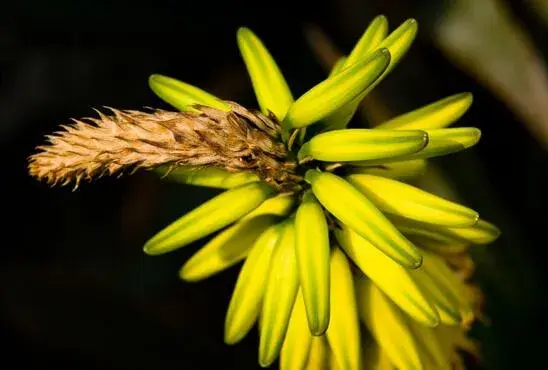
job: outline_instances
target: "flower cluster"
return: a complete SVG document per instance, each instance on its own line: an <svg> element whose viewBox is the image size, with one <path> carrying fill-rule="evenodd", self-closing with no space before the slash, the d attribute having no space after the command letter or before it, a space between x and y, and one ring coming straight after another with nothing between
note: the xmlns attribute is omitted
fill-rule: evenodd
<svg viewBox="0 0 548 370"><path fill-rule="evenodd" d="M181 183L228 189L167 226L145 244L144 251L151 256L166 253L219 231L180 270L181 279L196 282L244 261L228 308L224 336L226 344L237 344L258 322L259 336L259 364L265 368L279 359L281 369L454 369L462 366L458 350L478 351L466 333L479 313L481 294L468 280L471 270L467 250L474 245L488 244L499 236L499 230L467 207L419 189L413 182L427 166L426 159L460 151L477 143L481 134L477 128L445 128L460 118L473 102L470 93L456 94L390 120L370 129L346 128L362 99L392 70L406 52L417 33L417 21L410 19L389 34L385 16L375 17L350 54L338 61L327 78L295 100L280 70L260 39L245 27L237 31L238 46L248 70L261 111L248 110L232 102L223 101L198 88L166 76L152 75L149 82L154 92L181 112L156 111L149 113L113 110L114 114L80 122L49 138L50 144L31 157L30 172L53 183L67 183L122 171L128 167L154 169Z"/></svg>

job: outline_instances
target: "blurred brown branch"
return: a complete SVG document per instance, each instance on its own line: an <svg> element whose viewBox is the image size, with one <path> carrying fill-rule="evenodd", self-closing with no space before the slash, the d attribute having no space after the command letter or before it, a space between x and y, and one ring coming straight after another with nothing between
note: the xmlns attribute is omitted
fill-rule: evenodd
<svg viewBox="0 0 548 370"><path fill-rule="evenodd" d="M517 115L530 131L544 146L548 148L548 89L548 73L545 63L539 56L536 49L525 30L515 21L506 6L500 0L457 0L436 26L435 41L443 52L458 66L490 89L493 94L505 102L509 108Z"/></svg>

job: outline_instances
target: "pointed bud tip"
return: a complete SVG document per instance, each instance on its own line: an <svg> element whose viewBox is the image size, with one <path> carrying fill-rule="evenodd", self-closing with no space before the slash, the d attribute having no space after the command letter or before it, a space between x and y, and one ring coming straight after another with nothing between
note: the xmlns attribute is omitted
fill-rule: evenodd
<svg viewBox="0 0 548 370"><path fill-rule="evenodd" d="M268 340L264 340L267 339L261 335L264 333L261 333L259 348L258 362L261 367L266 368L271 366L276 360L280 354L273 344Z"/></svg>
<svg viewBox="0 0 548 370"><path fill-rule="evenodd" d="M156 255L161 254L153 243L148 242L144 245L143 249L144 253L148 255L152 256Z"/></svg>
<svg viewBox="0 0 548 370"><path fill-rule="evenodd" d="M148 84L150 88L154 91L156 86L159 82L158 79L161 78L160 75L156 74L153 74L149 76L148 80Z"/></svg>
<svg viewBox="0 0 548 370"><path fill-rule="evenodd" d="M241 339L240 336L237 335L231 332L233 331L228 328L229 327L225 327L224 342L225 344L230 345L234 345L238 343Z"/></svg>
<svg viewBox="0 0 548 370"><path fill-rule="evenodd" d="M470 92L463 92L457 95L458 96L463 99L470 100L470 104L473 100L473 94Z"/></svg>
<svg viewBox="0 0 548 370"><path fill-rule="evenodd" d="M472 127L470 131L471 131L471 133L470 138L468 142L464 143L466 149L467 148L471 147L477 144L481 138L482 133L480 129L475 127Z"/></svg>
<svg viewBox="0 0 548 370"><path fill-rule="evenodd" d="M463 114L469 109L473 102L473 94L470 92L462 92L446 97L447 98L441 100L440 102L442 102L446 104L453 104L457 103L465 105L464 106L464 107L458 109L462 109L462 114Z"/></svg>
<svg viewBox="0 0 548 370"><path fill-rule="evenodd" d="M442 324L441 318L438 310L434 305L430 305L431 310L423 310L423 316L420 322L423 325L430 328L435 328ZM418 320L411 318L416 321Z"/></svg>
<svg viewBox="0 0 548 370"><path fill-rule="evenodd" d="M275 360L275 359L273 360L261 358L259 358L258 362L261 368L266 368L270 367Z"/></svg>
<svg viewBox="0 0 548 370"><path fill-rule="evenodd" d="M414 25L418 27L418 21L416 19L412 18L405 20L405 24L410 25Z"/></svg>
<svg viewBox="0 0 548 370"><path fill-rule="evenodd" d="M427 326L431 328L436 328L441 324L441 320L438 314L438 316L430 318L431 320L428 324Z"/></svg>
<svg viewBox="0 0 548 370"><path fill-rule="evenodd" d="M168 244L162 243L162 240L158 240L155 236L148 241L144 244L143 250L145 254L152 256L164 254L172 251L176 249L182 245L178 245Z"/></svg>
<svg viewBox="0 0 548 370"><path fill-rule="evenodd" d="M423 257L422 255L418 255L418 257L411 261L410 268L413 269L417 269L421 267L423 263Z"/></svg>
<svg viewBox="0 0 548 370"><path fill-rule="evenodd" d="M374 19L374 21L379 21L388 22L388 21L387 17L383 14L379 14L381 15L377 15Z"/></svg>
<svg viewBox="0 0 548 370"><path fill-rule="evenodd" d="M237 33L237 38L239 39L242 37L253 35L255 34L247 27L243 26L242 26L238 28Z"/></svg>
<svg viewBox="0 0 548 370"><path fill-rule="evenodd" d="M195 274L193 270L192 271L192 266L187 264L183 265L179 271L178 275L180 279L185 281L188 282L195 282L199 280L200 280L200 278L199 274Z"/></svg>
<svg viewBox="0 0 548 370"><path fill-rule="evenodd" d="M151 74L148 79L149 86L153 87L153 85L161 84L166 82L166 81L172 79L168 77L161 74Z"/></svg>
<svg viewBox="0 0 548 370"><path fill-rule="evenodd" d="M422 137L423 145L421 149L421 150L425 148L428 144L430 140L430 138L427 132L426 131L422 131L423 133Z"/></svg>
<svg viewBox="0 0 548 370"><path fill-rule="evenodd" d="M473 226L475 225L479 222L480 218L480 217L479 213L474 211L473 223L469 226Z"/></svg>
<svg viewBox="0 0 548 370"><path fill-rule="evenodd" d="M382 55L386 58L389 59L391 58L391 54L388 48L383 48L385 47L378 49L378 53Z"/></svg>
<svg viewBox="0 0 548 370"><path fill-rule="evenodd" d="M491 243L498 239L501 236L502 232L496 225L492 224L480 219L479 221L478 219L478 223L474 226L486 229L492 234L491 238L489 239L489 243Z"/></svg>
<svg viewBox="0 0 548 370"><path fill-rule="evenodd" d="M310 327L309 326L310 332L310 334L313 336L320 337L325 334L328 328L327 324L324 328L318 326Z"/></svg>
<svg viewBox="0 0 548 370"><path fill-rule="evenodd" d="M320 170L316 169L309 169L305 174L305 181L310 184L321 172Z"/></svg>
<svg viewBox="0 0 548 370"><path fill-rule="evenodd" d="M312 336L322 336L327 330L329 326L330 319L330 315L328 311L327 317L322 317L321 319L319 315L313 315L309 316L307 312L307 319L309 331Z"/></svg>

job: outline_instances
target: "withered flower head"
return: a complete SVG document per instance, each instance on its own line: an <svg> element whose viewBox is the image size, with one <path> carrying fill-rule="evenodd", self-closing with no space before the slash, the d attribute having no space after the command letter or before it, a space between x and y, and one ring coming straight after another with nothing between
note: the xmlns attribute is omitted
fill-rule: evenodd
<svg viewBox="0 0 548 370"><path fill-rule="evenodd" d="M281 127L275 116L266 116L259 112L252 112L233 102L228 102L229 111L201 105L192 105L193 111L175 112L157 109L151 112L111 109L112 115L99 114L99 118L85 118L77 121L71 126L63 126L64 130L47 137L50 144L37 147L42 151L31 156L29 170L32 175L53 185L74 183L77 188L81 180L91 180L106 174L111 175L127 170L150 169L165 165L172 169L181 166L213 166L223 168L231 172L248 170L256 173L266 182L280 189L293 185L292 179L299 179L293 171L297 165L286 160L288 152L284 144L280 141Z"/></svg>
<svg viewBox="0 0 548 370"><path fill-rule="evenodd" d="M427 168L427 159L457 152L476 144L481 134L475 127L445 128L459 119L473 102L470 93L457 94L394 118L371 129L350 129L346 128L364 96L376 86L402 58L417 33L417 22L409 19L389 35L386 17L380 16L374 19L349 55L340 59L327 78L295 101L282 73L260 39L245 27L238 31L238 45L247 67L262 113L251 111L175 79L154 74L149 81L154 92L182 112L157 110L149 112L111 110L112 114L77 122L52 136L29 161L31 174L52 184L78 183L98 176L142 168L152 169L182 183L228 189L167 226L143 246L147 255L163 254L220 231L179 270L182 280L199 281L245 260L232 295L225 321L225 343L237 344L260 319L259 365L270 366L279 356L281 369L339 368L344 369L461 369L460 349L477 355L478 348L465 334L481 312L481 292L468 281L474 266L466 251L473 246L492 243L501 233L495 226L480 218L477 211L417 188L415 181ZM359 325L362 320L369 334Z"/></svg>

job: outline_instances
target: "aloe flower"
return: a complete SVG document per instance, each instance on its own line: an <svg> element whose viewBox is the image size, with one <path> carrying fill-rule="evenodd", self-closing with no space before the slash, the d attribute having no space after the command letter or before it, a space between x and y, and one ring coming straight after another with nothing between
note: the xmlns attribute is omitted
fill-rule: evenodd
<svg viewBox="0 0 548 370"><path fill-rule="evenodd" d="M481 134L477 128L446 128L461 117L473 102L470 93L456 94L385 122L372 129L346 128L362 99L393 69L407 51L417 32L417 21L410 19L389 34L385 16L375 17L350 54L337 62L328 77L295 100L278 66L259 38L247 28L238 29L237 40L261 110L257 112L218 98L198 88L166 76L152 75L149 82L153 92L180 111L119 111L70 126L49 138L50 144L31 157L30 173L51 183L69 183L130 169L149 168L176 182L227 190L168 225L145 244L144 251L151 256L166 253L217 232L180 270L182 280L197 282L243 261L227 312L223 338L227 344L236 345L257 323L259 331L258 363L265 368L278 360L281 369L450 369L463 367L457 351L477 352L476 346L465 334L480 313L481 292L468 281L473 265L466 253L471 246L488 244L499 236L499 230L471 209L429 193L411 184L427 166L426 159L458 152L477 143Z"/></svg>

